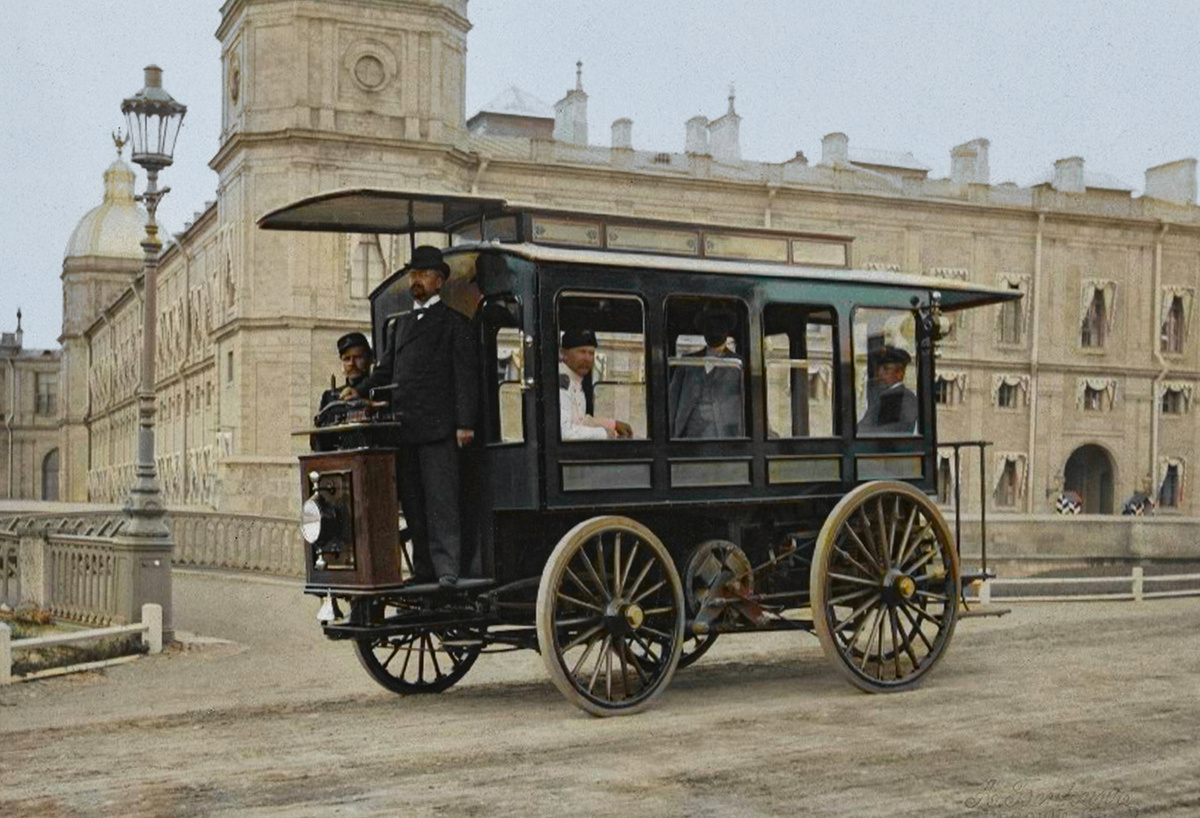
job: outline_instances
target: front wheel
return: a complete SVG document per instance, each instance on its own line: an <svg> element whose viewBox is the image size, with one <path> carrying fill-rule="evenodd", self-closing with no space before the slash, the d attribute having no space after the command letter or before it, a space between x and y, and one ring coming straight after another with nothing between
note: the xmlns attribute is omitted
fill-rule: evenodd
<svg viewBox="0 0 1200 818"><path fill-rule="evenodd" d="M648 528L625 517L607 516L589 519L575 526L557 544L542 573L536 608L536 623L540 652L552 681L569 701L595 716L610 716L640 712L667 687L678 665L684 637L685 609L682 584L668 550Z"/></svg>
<svg viewBox="0 0 1200 818"><path fill-rule="evenodd" d="M814 626L825 654L851 683L868 693L901 690L914 686L944 655L956 623L959 592L959 570L953 540L944 518L928 497L908 484L882 481L861 485L844 497L827 518L818 537L810 581Z"/></svg>
<svg viewBox="0 0 1200 818"><path fill-rule="evenodd" d="M368 637L356 639L354 645L360 663L372 678L386 689L399 694L439 693L449 689L467 674L482 649L469 634L458 629L443 628L439 629L424 629L414 633L383 637Z"/></svg>

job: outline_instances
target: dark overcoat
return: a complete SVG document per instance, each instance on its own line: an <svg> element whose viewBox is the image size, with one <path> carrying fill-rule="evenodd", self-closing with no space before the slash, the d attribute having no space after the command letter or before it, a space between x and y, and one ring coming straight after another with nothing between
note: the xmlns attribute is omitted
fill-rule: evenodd
<svg viewBox="0 0 1200 818"><path fill-rule="evenodd" d="M410 444L428 443L454 436L456 429L475 429L479 408L478 363L469 323L462 315L440 302L422 311L414 310L400 317L374 370L359 388L360 394L368 395L371 388L393 384L397 386L393 393L392 410L401 423L400 442Z"/></svg>

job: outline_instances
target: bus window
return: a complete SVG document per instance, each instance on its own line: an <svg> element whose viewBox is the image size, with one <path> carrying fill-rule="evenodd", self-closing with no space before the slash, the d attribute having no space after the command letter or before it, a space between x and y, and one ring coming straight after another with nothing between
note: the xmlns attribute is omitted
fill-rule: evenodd
<svg viewBox="0 0 1200 818"><path fill-rule="evenodd" d="M746 348L747 310L744 303L736 299L672 296L666 302L669 428L671 439L713 439L746 437L744 352Z"/></svg>
<svg viewBox="0 0 1200 818"><path fill-rule="evenodd" d="M647 434L647 404L644 308L640 298L630 295L579 293L564 293L558 299L560 431L563 441L645 438Z"/></svg>
<svg viewBox="0 0 1200 818"><path fill-rule="evenodd" d="M836 382L835 331L836 322L833 309L821 306L773 303L766 306L763 312L765 372L767 399L767 433L769 438L829 437L836 435L835 386Z"/></svg>
<svg viewBox="0 0 1200 818"><path fill-rule="evenodd" d="M861 308L854 311L853 320L854 364L855 368L857 432L859 436L906 436L918 433L919 411L917 392L919 362L916 358L915 321L912 311L899 309Z"/></svg>
<svg viewBox="0 0 1200 818"><path fill-rule="evenodd" d="M481 307L485 329L485 359L488 363L489 387L487 438L488 443L519 443L524 441L523 407L524 353L524 335L521 328L521 305L513 295L487 298Z"/></svg>

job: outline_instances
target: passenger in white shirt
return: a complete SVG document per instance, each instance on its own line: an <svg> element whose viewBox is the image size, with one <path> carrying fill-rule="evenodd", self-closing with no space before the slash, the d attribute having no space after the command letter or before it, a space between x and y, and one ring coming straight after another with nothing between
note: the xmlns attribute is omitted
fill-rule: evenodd
<svg viewBox="0 0 1200 818"><path fill-rule="evenodd" d="M594 418L591 376L594 367L596 344L595 334L589 330L568 330L563 333L561 345L560 390L560 412L561 434L563 440L605 439L619 437L627 438L632 437L632 428L625 422L609 418Z"/></svg>

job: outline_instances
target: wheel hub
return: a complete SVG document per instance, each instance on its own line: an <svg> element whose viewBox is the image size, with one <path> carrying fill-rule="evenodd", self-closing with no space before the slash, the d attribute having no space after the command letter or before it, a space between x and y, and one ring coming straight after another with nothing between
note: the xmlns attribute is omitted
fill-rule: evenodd
<svg viewBox="0 0 1200 818"><path fill-rule="evenodd" d="M606 607L604 616L606 626L611 633L623 636L635 631L641 627L645 619L644 609L637 603L618 598L611 601Z"/></svg>
<svg viewBox="0 0 1200 818"><path fill-rule="evenodd" d="M887 602L895 604L913 597L917 591L915 579L905 573L893 568L886 573L882 585L882 596Z"/></svg>

